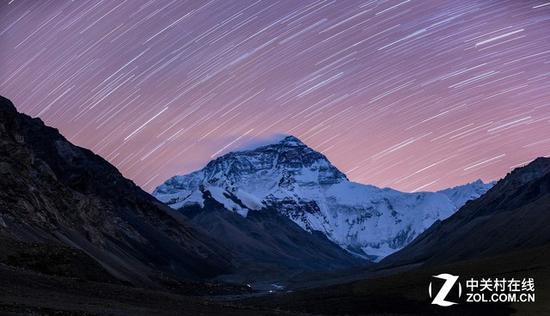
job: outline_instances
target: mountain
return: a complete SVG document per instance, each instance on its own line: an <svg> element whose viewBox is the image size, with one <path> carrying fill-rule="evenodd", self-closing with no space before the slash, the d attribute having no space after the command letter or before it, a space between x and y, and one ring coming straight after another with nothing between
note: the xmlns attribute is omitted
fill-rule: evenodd
<svg viewBox="0 0 550 316"><path fill-rule="evenodd" d="M271 209L288 218L308 232L319 232L344 249L356 255L376 261L402 248L435 222L453 214L466 198L482 192L488 185L477 183L437 193L430 192L406 193L387 188L382 189L349 181L345 175L330 163L324 155L315 151L293 136L287 136L279 141L251 150L229 153L209 162L203 169L187 175L172 177L154 191L153 195L174 209L178 210L190 205L204 206L204 195L206 191L227 209L245 217L252 211Z"/></svg>
<svg viewBox="0 0 550 316"><path fill-rule="evenodd" d="M41 120L18 113L13 104L7 99L0 96L0 239L0 260L6 264L64 275L81 277L87 274L102 280L114 277L125 282L155 287L188 279L207 278L228 272L232 269L230 253L207 236L192 228L180 214L174 212L121 175L119 171L105 160L90 151L71 144L55 129L45 126Z"/></svg>
<svg viewBox="0 0 550 316"><path fill-rule="evenodd" d="M501 180L483 196L467 203L451 217L435 224L412 243L400 251L382 261L382 265L389 266L415 264L432 265L498 255L511 252L529 249L550 244L550 158L538 158L526 166L514 170Z"/></svg>

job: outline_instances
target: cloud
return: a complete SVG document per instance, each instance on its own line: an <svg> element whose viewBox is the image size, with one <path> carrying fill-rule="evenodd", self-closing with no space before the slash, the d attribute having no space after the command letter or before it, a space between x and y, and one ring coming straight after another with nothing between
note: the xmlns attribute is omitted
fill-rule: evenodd
<svg viewBox="0 0 550 316"><path fill-rule="evenodd" d="M231 151L240 151L251 150L263 146L276 143L288 136L292 136L290 134L282 133L276 133L271 135L263 137L249 137L244 139L237 144Z"/></svg>

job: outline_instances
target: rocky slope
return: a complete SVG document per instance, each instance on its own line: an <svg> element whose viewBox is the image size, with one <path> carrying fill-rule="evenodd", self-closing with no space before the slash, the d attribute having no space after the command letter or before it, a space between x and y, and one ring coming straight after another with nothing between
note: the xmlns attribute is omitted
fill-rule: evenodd
<svg viewBox="0 0 550 316"><path fill-rule="evenodd" d="M125 178L110 164L90 151L70 144L56 129L45 126L40 119L34 119L19 113L8 99L0 97L0 236L11 244L52 246L58 249L72 249L86 258L92 257L103 270L121 280L135 284L158 286L164 283L193 278L209 277L228 272L231 268L229 253L211 240L188 225L182 216L175 213ZM22 249L11 258L19 258L34 265L42 265L43 250L31 251ZM66 250L60 250L60 253L72 253ZM12 246L10 251L18 251Z"/></svg>
<svg viewBox="0 0 550 316"><path fill-rule="evenodd" d="M227 209L246 217L251 210L274 209L309 232L319 231L332 241L348 251L365 258L377 260L405 246L436 221L448 217L469 198L475 198L490 186L479 182L438 193L428 192L406 193L387 188L382 189L349 181L345 175L330 163L326 157L310 148L293 136L288 136L277 142L252 150L228 153L208 163L205 168L187 175L173 177L157 188L153 194L160 200L175 209L194 204L204 206L203 192L208 191L210 195Z"/></svg>

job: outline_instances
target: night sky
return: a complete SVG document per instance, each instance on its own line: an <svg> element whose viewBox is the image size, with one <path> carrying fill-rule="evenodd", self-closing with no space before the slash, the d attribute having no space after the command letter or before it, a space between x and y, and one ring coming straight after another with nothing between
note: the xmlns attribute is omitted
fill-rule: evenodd
<svg viewBox="0 0 550 316"><path fill-rule="evenodd" d="M513 0L401 1L198 1L114 0L92 1L2 0L0 6L0 94L12 99L20 111L42 118L46 123L59 129L69 140L100 154L148 191L174 174L182 174L203 167L210 159L232 150L249 147L281 133L294 135L325 155L353 181L397 188L405 191L432 190L472 181L499 179L512 169L536 157L550 155L550 2Z"/></svg>

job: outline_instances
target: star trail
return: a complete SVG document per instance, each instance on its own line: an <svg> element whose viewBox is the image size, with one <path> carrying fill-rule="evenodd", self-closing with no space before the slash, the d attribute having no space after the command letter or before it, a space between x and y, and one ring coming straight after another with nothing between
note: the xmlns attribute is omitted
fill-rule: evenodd
<svg viewBox="0 0 550 316"><path fill-rule="evenodd" d="M21 112L40 117L47 123L59 129L68 139L101 155L148 191L171 176L197 170L214 157L280 133L294 135L325 155L353 181L391 187L406 191L434 190L478 179L493 180L536 157L550 155L550 3L546 1L463 0L451 1L282 1L162 1L158 0L88 1L45 1L5 0L0 3L0 93L12 99Z"/></svg>

